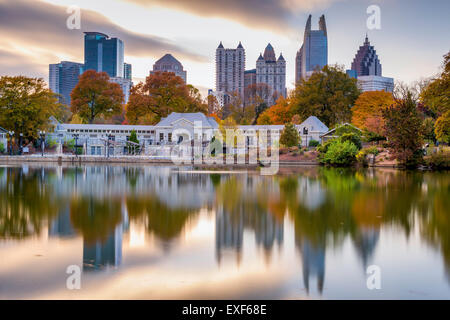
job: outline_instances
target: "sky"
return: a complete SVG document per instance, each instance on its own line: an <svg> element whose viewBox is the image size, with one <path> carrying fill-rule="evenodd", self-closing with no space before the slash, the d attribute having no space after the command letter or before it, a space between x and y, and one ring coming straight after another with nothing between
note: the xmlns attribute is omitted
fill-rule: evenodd
<svg viewBox="0 0 450 320"><path fill-rule="evenodd" d="M125 45L125 62L133 64L133 83L145 80L155 61L169 52L182 63L187 73L188 83L193 84L204 94L215 87L215 50L221 40L226 48L236 48L240 40L246 51L246 69L253 69L259 55L270 42L274 48L277 56L282 53L287 62L287 85L290 90L294 87L295 56L303 41L303 34L308 15L312 13L312 27L317 30L319 17L325 13L328 32L328 63L342 65L348 70L359 46L364 42L366 33L377 51L383 67L383 75L408 83L438 74L444 54L450 50L450 1L445 0L226 0L5 0L0 0L0 75L23 75L43 78L48 82L48 64L64 61L84 62L83 31L98 31L123 40ZM371 4L380 7L380 28L369 30L367 26L369 15L366 10ZM80 29L69 29L66 22L71 14L67 9L75 5L81 9Z"/></svg>

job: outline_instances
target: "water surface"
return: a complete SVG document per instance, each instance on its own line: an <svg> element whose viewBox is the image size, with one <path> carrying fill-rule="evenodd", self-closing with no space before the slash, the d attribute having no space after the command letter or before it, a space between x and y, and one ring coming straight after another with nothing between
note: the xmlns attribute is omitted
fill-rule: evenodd
<svg viewBox="0 0 450 320"><path fill-rule="evenodd" d="M447 172L427 173L390 170L369 170L330 169L320 167L282 168L277 176L262 176L255 172L198 171L190 167L140 166L75 166L30 165L14 167L0 167L0 299L332 299L450 299L450 176ZM79 266L82 271L81 290L67 290L67 267L71 265ZM381 269L381 290L368 290L366 269L373 264Z"/></svg>

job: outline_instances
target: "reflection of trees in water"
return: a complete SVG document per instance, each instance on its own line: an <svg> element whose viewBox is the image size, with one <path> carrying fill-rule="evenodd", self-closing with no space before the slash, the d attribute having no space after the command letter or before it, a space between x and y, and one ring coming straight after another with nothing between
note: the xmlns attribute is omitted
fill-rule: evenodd
<svg viewBox="0 0 450 320"><path fill-rule="evenodd" d="M154 235L165 244L169 245L171 241L180 235L186 223L198 213L198 210L181 208L171 208L159 200L157 196L154 195L138 196L129 195L126 199L126 204L130 220L145 224L146 228L149 233Z"/></svg>
<svg viewBox="0 0 450 320"><path fill-rule="evenodd" d="M54 176L54 172L50 170L32 170L26 174L22 168L1 168L0 199L0 237L4 238L23 239L35 235L40 235L44 227L47 220L57 215L63 203L58 198L54 197L54 191L47 181Z"/></svg>
<svg viewBox="0 0 450 320"><path fill-rule="evenodd" d="M116 227L122 222L121 205L121 200L117 198L99 198L84 196L75 197L70 199L70 205L71 219L73 226L79 233L83 235L84 241L89 244L93 244L99 241L104 243Z"/></svg>
<svg viewBox="0 0 450 320"><path fill-rule="evenodd" d="M304 253L313 251L304 249L305 242L317 252L321 247L324 251L329 246L340 246L348 234L352 239L364 269L374 252L379 239L381 226L398 227L409 238L415 223L419 223L420 235L434 247L442 252L448 276L450 263L450 216L449 212L450 202L449 191L450 177L441 173L406 172L397 170L361 171L342 169L320 168L318 179L326 195L320 205L312 209L300 195L303 191L294 192L296 185L302 185L303 176L294 178L300 179L298 184L292 182L293 176L279 178L280 193L279 203L270 205L275 208L286 206L294 224L296 243L304 259L316 261Z"/></svg>

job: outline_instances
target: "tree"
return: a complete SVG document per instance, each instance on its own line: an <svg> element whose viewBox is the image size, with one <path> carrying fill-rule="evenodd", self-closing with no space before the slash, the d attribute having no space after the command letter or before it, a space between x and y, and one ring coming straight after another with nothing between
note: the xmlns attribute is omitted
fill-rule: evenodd
<svg viewBox="0 0 450 320"><path fill-rule="evenodd" d="M183 79L170 72L157 72L147 77L145 83L142 82L133 87L130 93L129 101L126 108L126 118L130 124L153 124L158 122L161 118L166 117L173 112L201 112L207 115L208 105L202 100L198 89L190 85L186 85Z"/></svg>
<svg viewBox="0 0 450 320"><path fill-rule="evenodd" d="M351 110L352 112L352 123L357 127L374 132L380 135L384 135L384 124L382 116L382 111L394 103L394 99L391 93L383 91L368 91L361 94L356 101L354 106Z"/></svg>
<svg viewBox="0 0 450 320"><path fill-rule="evenodd" d="M30 139L37 138L39 129L49 131L52 125L51 121L51 117L61 120L64 116L66 112L65 107L58 102L58 96L50 90L46 88L46 85L43 79L34 78L30 78L23 76L16 76L14 77L4 76L0 78L0 126L15 132L18 137L21 132L24 137Z"/></svg>
<svg viewBox="0 0 450 320"><path fill-rule="evenodd" d="M304 120L311 116L316 116L330 128L339 123L350 122L352 114L351 109L359 95L360 91L357 86L357 80L349 77L343 70L343 67L335 66L326 66L320 71L315 71L308 80L303 80L295 88L291 101L291 109L293 114L298 114Z"/></svg>
<svg viewBox="0 0 450 320"><path fill-rule="evenodd" d="M262 125L266 124L279 125L286 124L290 122L292 118L292 115L290 107L290 100L281 96L277 99L277 103L263 112L258 119L257 124Z"/></svg>
<svg viewBox="0 0 450 320"><path fill-rule="evenodd" d="M124 95L119 84L110 82L110 78L106 72L97 72L94 70L88 70L81 75L78 83L71 93L71 110L74 115L78 115L82 122L92 124L97 117L101 117L107 119L114 115L122 113L122 104L124 100Z"/></svg>
<svg viewBox="0 0 450 320"><path fill-rule="evenodd" d="M129 152L130 153L134 153L134 150L135 152L137 146L135 144L140 145L139 144L139 141L137 137L136 131L134 130L132 130L130 134L129 141L134 143L136 144L127 143L129 144L127 144Z"/></svg>
<svg viewBox="0 0 450 320"><path fill-rule="evenodd" d="M423 137L424 139L429 141L434 142L436 141L435 128L435 122L436 122L433 118L429 117L427 118L425 118L422 123L422 131Z"/></svg>
<svg viewBox="0 0 450 320"><path fill-rule="evenodd" d="M385 120L385 131L392 150L399 163L408 167L415 167L420 161L422 157L421 148L422 144L421 127L422 123L417 113L416 105L411 94L412 93L407 93L403 100L397 100L395 104L382 111L384 122Z"/></svg>
<svg viewBox="0 0 450 320"><path fill-rule="evenodd" d="M298 146L300 143L300 137L298 132L294 125L291 123L287 123L289 124L286 124L281 134L280 138L280 142L283 146L288 147Z"/></svg>
<svg viewBox="0 0 450 320"><path fill-rule="evenodd" d="M255 105L248 105L244 104L241 95L237 92L233 92L230 96L229 103L226 104L225 109L222 115L229 117L229 116L233 117L237 124L248 125L252 123L255 116Z"/></svg>
<svg viewBox="0 0 450 320"><path fill-rule="evenodd" d="M435 124L435 132L437 140L444 143L450 144L450 110L446 111L441 117L438 118Z"/></svg>
<svg viewBox="0 0 450 320"><path fill-rule="evenodd" d="M430 82L422 91L420 94L420 98L421 102L430 107L433 111L439 115L441 115L450 110L450 51L444 57L443 70L441 74Z"/></svg>

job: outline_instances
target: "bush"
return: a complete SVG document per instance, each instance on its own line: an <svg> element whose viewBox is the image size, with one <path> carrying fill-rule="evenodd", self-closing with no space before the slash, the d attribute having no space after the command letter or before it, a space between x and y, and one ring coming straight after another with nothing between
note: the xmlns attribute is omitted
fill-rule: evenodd
<svg viewBox="0 0 450 320"><path fill-rule="evenodd" d="M361 136L356 134L356 133L351 132L353 133L345 133L339 138L341 142L343 142L347 141L351 142L360 150L362 149L362 145Z"/></svg>
<svg viewBox="0 0 450 320"><path fill-rule="evenodd" d="M286 124L281 134L280 139L280 143L286 147L290 147L297 146L300 144L300 137L298 132L294 125L290 123L289 123L287 124Z"/></svg>
<svg viewBox="0 0 450 320"><path fill-rule="evenodd" d="M0 153L4 153L5 151L5 147L3 143L0 143Z"/></svg>
<svg viewBox="0 0 450 320"><path fill-rule="evenodd" d="M356 160L363 165L367 165L367 155L371 154L375 156L379 155L379 151L377 147L373 146L373 147L366 148L361 150L360 151L356 156Z"/></svg>
<svg viewBox="0 0 450 320"><path fill-rule="evenodd" d="M332 142L333 144L333 142L338 140L335 139L331 139L333 140L329 140L324 143L317 148L317 149L320 153L325 154L328 150L328 148Z"/></svg>
<svg viewBox="0 0 450 320"><path fill-rule="evenodd" d="M319 141L315 140L310 140L309 143L309 147L316 147L320 145Z"/></svg>
<svg viewBox="0 0 450 320"><path fill-rule="evenodd" d="M322 163L333 165L344 166L350 165L354 163L356 159L356 156L358 152L358 148L350 141L346 141L334 140L329 145L326 152L321 159Z"/></svg>
<svg viewBox="0 0 450 320"><path fill-rule="evenodd" d="M433 169L450 169L450 153L442 151L440 151L424 158L425 165Z"/></svg>

